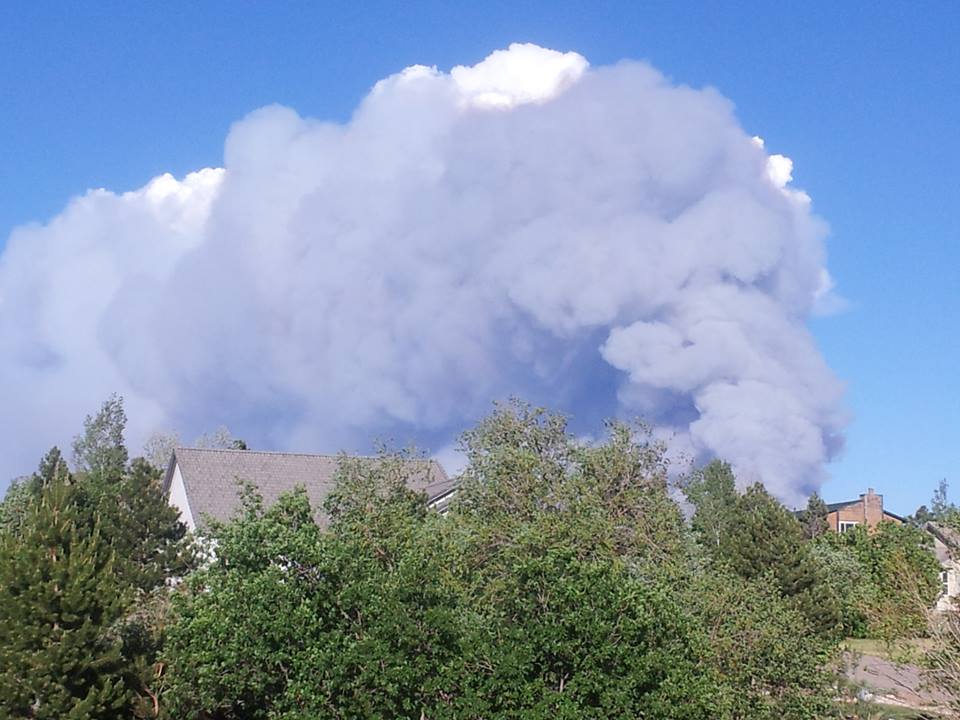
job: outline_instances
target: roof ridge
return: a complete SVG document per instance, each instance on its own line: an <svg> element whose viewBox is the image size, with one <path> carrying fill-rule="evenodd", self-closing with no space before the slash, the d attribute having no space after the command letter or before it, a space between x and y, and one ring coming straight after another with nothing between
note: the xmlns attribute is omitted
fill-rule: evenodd
<svg viewBox="0 0 960 720"><path fill-rule="evenodd" d="M343 457L350 459L367 459L374 460L381 459L381 455L360 454L343 451L335 453L313 453L292 451L260 450L229 448L206 448L187 446L179 446L174 448L174 452L182 450L242 454L246 453L259 454L337 459ZM434 457L411 457L406 459L411 461L432 462L440 464Z"/></svg>

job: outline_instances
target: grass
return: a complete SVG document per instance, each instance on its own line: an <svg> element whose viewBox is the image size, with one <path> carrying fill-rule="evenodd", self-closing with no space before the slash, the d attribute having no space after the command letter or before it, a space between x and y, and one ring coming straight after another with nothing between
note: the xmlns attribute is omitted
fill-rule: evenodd
<svg viewBox="0 0 960 720"><path fill-rule="evenodd" d="M894 662L901 662L908 656L921 654L929 649L931 641L927 639L918 639L902 640L892 644L876 639L847 638L843 643L843 649L855 653L877 657Z"/></svg>

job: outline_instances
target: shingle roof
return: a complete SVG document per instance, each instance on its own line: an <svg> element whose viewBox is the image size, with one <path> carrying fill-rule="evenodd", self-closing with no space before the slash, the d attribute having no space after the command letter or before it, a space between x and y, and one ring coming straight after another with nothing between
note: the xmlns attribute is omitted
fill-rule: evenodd
<svg viewBox="0 0 960 720"><path fill-rule="evenodd" d="M862 498L854 500L831 503L826 505L828 512L834 512L838 510L849 506L858 504L862 502ZM902 522L906 522L905 518L898 515L884 508L882 512L884 514Z"/></svg>
<svg viewBox="0 0 960 720"><path fill-rule="evenodd" d="M845 507L859 503L863 500L859 499L854 500L832 503L826 505L828 512L833 512Z"/></svg>
<svg viewBox="0 0 960 720"><path fill-rule="evenodd" d="M253 483L263 498L265 505L269 506L283 494L301 486L305 488L318 522L325 525L327 519L323 511L323 502L334 486L340 456L218 449L177 448L172 455L164 481L164 490L169 491L175 467L179 467L191 512L197 524L203 524L204 515L220 521L228 521L241 506L237 480ZM455 484L435 460L409 460L415 466L408 484L412 489L423 492L429 500L448 494Z"/></svg>

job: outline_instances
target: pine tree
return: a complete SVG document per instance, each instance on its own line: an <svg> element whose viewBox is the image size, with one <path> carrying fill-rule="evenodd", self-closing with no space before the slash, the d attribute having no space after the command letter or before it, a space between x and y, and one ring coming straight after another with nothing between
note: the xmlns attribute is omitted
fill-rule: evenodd
<svg viewBox="0 0 960 720"><path fill-rule="evenodd" d="M842 620L839 599L829 593L827 584L820 582L819 567L810 554L809 543L805 542L802 524L759 483L752 486L738 499L728 535L721 543L719 555L733 571L746 580L756 580L766 577L770 578L784 597L806 617L816 631L827 635L838 632Z"/></svg>
<svg viewBox="0 0 960 720"><path fill-rule="evenodd" d="M38 470L32 475L13 482L0 504L0 532L5 531L16 533L21 532L27 515L30 509L39 499L43 489L57 481L70 482L69 469L58 448L54 445L41 460Z"/></svg>
<svg viewBox="0 0 960 720"><path fill-rule="evenodd" d="M813 539L822 535L829 529L827 519L829 512L826 504L818 493L815 492L809 497L807 506L800 514L801 523L803 527L804 535L807 539Z"/></svg>
<svg viewBox="0 0 960 720"><path fill-rule="evenodd" d="M166 579L185 574L192 560L186 540L186 527L179 519L177 510L170 505L163 491L159 471L142 458L136 458L122 477L112 482L97 483L98 496L96 506L103 539L111 546L117 558L115 570L119 581L127 587L146 592L163 585Z"/></svg>
<svg viewBox="0 0 960 720"><path fill-rule="evenodd" d="M73 488L63 482L55 482L44 489L39 500L30 511L20 534L4 534L0 541L0 718L95 720L121 717L128 698L121 677L123 666L118 638L112 637L111 626L123 615L124 599L114 577L114 561L97 528L87 533L79 526L77 509L73 502Z"/></svg>
<svg viewBox="0 0 960 720"><path fill-rule="evenodd" d="M30 490L30 478L20 478L12 482L8 488L0 504L0 533L19 533L21 529L25 515L33 499Z"/></svg>
<svg viewBox="0 0 960 720"><path fill-rule="evenodd" d="M58 447L54 446L47 453L41 461L37 472L32 475L31 482L37 493L45 487L60 481L69 482L70 474L66 461Z"/></svg>
<svg viewBox="0 0 960 720"><path fill-rule="evenodd" d="M730 531L720 544L721 554L735 572L746 579L752 580L774 569L779 578L786 578L787 569L797 565L802 551L802 530L799 522L774 498L758 483L748 488L744 495L738 499L731 518Z"/></svg>

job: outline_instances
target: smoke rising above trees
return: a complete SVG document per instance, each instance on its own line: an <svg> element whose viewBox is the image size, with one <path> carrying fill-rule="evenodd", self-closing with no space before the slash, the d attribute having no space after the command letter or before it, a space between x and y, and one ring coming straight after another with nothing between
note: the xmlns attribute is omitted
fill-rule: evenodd
<svg viewBox="0 0 960 720"><path fill-rule="evenodd" d="M745 483L761 478L777 497L795 504L821 484L824 464L840 450L846 418L841 385L821 357L805 324L810 315L834 304L823 244L826 227L812 212L810 198L790 186L790 160L769 153L736 119L731 102L715 90L677 86L644 62L592 68L582 56L515 44L473 66L444 71L417 65L378 82L345 125L304 118L288 107L263 107L233 125L226 140L223 168L201 170L180 180L164 174L134 192L89 191L48 223L16 229L0 257L0 364L13 424L0 434L3 478L28 471L52 433L69 437L87 409L114 391L124 395L132 419L127 439L138 448L153 430L175 427L190 436L224 421L254 446L325 450L352 448L376 435L415 439L438 448L487 411L491 400L513 394L558 406L578 417L643 415L695 459L723 456Z"/></svg>

